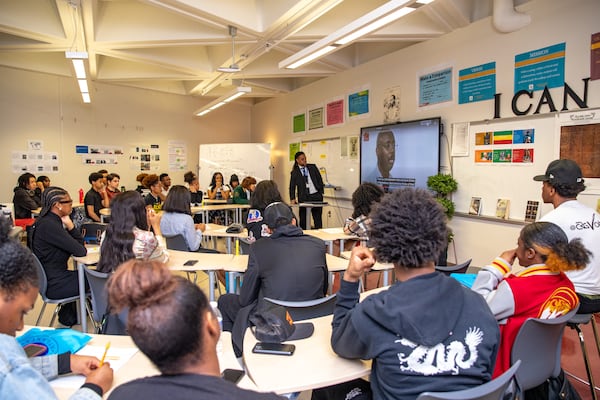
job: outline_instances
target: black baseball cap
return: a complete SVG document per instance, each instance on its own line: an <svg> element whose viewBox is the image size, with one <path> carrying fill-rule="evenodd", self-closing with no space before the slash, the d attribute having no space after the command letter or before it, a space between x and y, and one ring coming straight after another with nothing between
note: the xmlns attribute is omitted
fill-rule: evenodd
<svg viewBox="0 0 600 400"><path fill-rule="evenodd" d="M285 307L268 302L260 306L258 311L250 316L251 323L255 325L254 334L257 340L262 342L275 343L304 339L312 336L314 330L314 326L311 322L301 323L294 323Z"/></svg>
<svg viewBox="0 0 600 400"><path fill-rule="evenodd" d="M276 202L268 205L264 212L264 221L270 229L275 229L281 226L287 225L291 224L292 220L295 216L290 206L282 202Z"/></svg>
<svg viewBox="0 0 600 400"><path fill-rule="evenodd" d="M583 175L581 169L575 161L567 159L559 159L551 162L548 166L545 175L538 175L533 178L534 181L546 181L552 184L566 184L570 185L582 182L583 180Z"/></svg>

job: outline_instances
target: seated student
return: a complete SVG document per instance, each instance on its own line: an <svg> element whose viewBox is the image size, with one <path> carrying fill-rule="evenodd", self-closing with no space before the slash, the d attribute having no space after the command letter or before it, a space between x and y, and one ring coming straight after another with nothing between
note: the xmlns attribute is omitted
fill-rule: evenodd
<svg viewBox="0 0 600 400"><path fill-rule="evenodd" d="M152 207L155 211L159 211L162 207L162 204L166 197L162 193L162 186L160 182L159 177L155 174L150 174L143 179L143 185L151 191L145 196L145 203L147 207Z"/></svg>
<svg viewBox="0 0 600 400"><path fill-rule="evenodd" d="M36 186L36 189L35 187L34 194L41 206L41 195L44 190L49 187L51 182L48 176L43 175L39 175L36 181L37 188Z"/></svg>
<svg viewBox="0 0 600 400"><path fill-rule="evenodd" d="M346 234L354 234L362 241L368 242L369 238L369 227L370 223L369 214L374 203L379 202L384 195L384 191L378 185L368 182L363 183L353 192L352 197L353 212L350 218L347 218L343 229Z"/></svg>
<svg viewBox="0 0 600 400"><path fill-rule="evenodd" d="M171 179L167 173L161 173L159 177L159 179L161 183L163 196L166 198L171 186Z"/></svg>
<svg viewBox="0 0 600 400"><path fill-rule="evenodd" d="M190 207L191 198L189 190L181 185L176 185L171 188L162 208L163 211L160 224L162 233L167 236L182 235L190 251L198 251L201 247L202 233L205 229L205 224L201 223L195 224L192 215Z"/></svg>
<svg viewBox="0 0 600 400"><path fill-rule="evenodd" d="M108 291L110 304L117 310L129 308L128 321L128 331L136 345L160 370L161 375L133 380L115 388L108 400L143 399L147 400L162 399L178 400L183 399L210 400L233 399L240 400L263 399L282 399L273 393L258 393L242 389L221 378L216 346L220 335L220 326L203 292L195 285L182 277L174 275L165 265L157 262L131 260L122 265L109 280Z"/></svg>
<svg viewBox="0 0 600 400"><path fill-rule="evenodd" d="M14 194L13 199L15 219L31 219L32 217L31 212L41 206L41 201L37 200L34 194L34 191L36 187L36 179L34 175L30 173L24 173L18 177L18 185L14 189Z"/></svg>
<svg viewBox="0 0 600 400"><path fill-rule="evenodd" d="M521 231L517 244L517 248L505 251L488 266L484 267L478 274L472 287L473 291L483 295L500 324L501 339L498 357L494 371L494 378L510 368L510 354L512 345L521 326L529 318L554 318L565 314L578 305L578 299L572 283L564 272L584 268L589 260L589 252L577 238L569 242L566 235L559 226L548 222L536 222L525 226ZM511 266L517 258L523 270L511 275Z"/></svg>
<svg viewBox="0 0 600 400"><path fill-rule="evenodd" d="M226 200L230 197L231 193L231 188L226 184L224 182L222 173L218 172L215 172L212 177L211 182L207 190L207 195L209 199Z"/></svg>
<svg viewBox="0 0 600 400"><path fill-rule="evenodd" d="M120 185L120 176L115 173L111 173L107 175L106 179L107 181L106 192L108 196L110 202L113 198L121 193L119 185Z"/></svg>
<svg viewBox="0 0 600 400"><path fill-rule="evenodd" d="M149 190L143 184L143 180L149 175L146 173L141 173L136 176L136 180L138 183L138 185L135 190L141 194L143 194L144 190Z"/></svg>
<svg viewBox="0 0 600 400"><path fill-rule="evenodd" d="M106 191L105 182L104 184L105 179L102 174L98 172L99 173L91 173L88 178L91 188L85 195L84 201L86 216L96 222L101 222L100 213L99 214L100 209L109 207L110 203L108 195Z"/></svg>
<svg viewBox="0 0 600 400"><path fill-rule="evenodd" d="M249 200L251 197L252 191L253 193L257 182L255 178L250 176L251 177L245 177L242 181L241 185L236 187L233 192L233 204L249 204Z"/></svg>
<svg viewBox="0 0 600 400"><path fill-rule="evenodd" d="M203 200L203 193L200 189L198 178L193 172L190 171L184 175L185 186L189 189L190 194L191 198L191 203L197 205L201 205Z"/></svg>
<svg viewBox="0 0 600 400"><path fill-rule="evenodd" d="M255 188L254 192L250 199L250 209L247 216L246 225L249 236L248 241L252 243L257 240L270 235L267 225L263 220L263 215L264 211L269 204L282 201L280 193L275 182L271 180L265 180L258 183Z"/></svg>
<svg viewBox="0 0 600 400"><path fill-rule="evenodd" d="M38 278L34 260L29 250L18 242L8 237L10 226L7 220L0 217L0 399L56 399L53 389L46 380L55 378L60 374L72 373L86 375L85 384L71 396L71 400L96 399L100 400L103 394L110 389L113 379L113 372L108 362L100 367L100 360L94 357L74 355L68 353L28 358L21 346L15 339L16 332L24 328L23 316L32 310L38 296Z"/></svg>
<svg viewBox="0 0 600 400"><path fill-rule="evenodd" d="M133 258L142 259L158 260L164 262L168 260L165 241L161 233L160 226L161 217L151 209L147 209L141 195L136 191L127 191L114 198L111 207L111 220L101 239L100 259L97 268L98 272L111 273L125 261Z"/></svg>
<svg viewBox="0 0 600 400"><path fill-rule="evenodd" d="M490 380L498 347L499 331L497 323L482 297L451 278L435 270L435 262L447 242L446 218L443 209L430 193L422 189L399 189L385 196L371 213L371 241L379 261L394 264L397 281L387 290L370 296L359 303L359 278L375 264L375 254L367 247L354 247L338 293L332 325L331 345L336 354L346 358L373 359L370 379L370 385L374 399L414 399L424 391L455 391L479 385ZM363 383L360 390L369 390ZM321 391L314 391L315 397ZM353 381L348 390L353 389Z"/></svg>
<svg viewBox="0 0 600 400"><path fill-rule="evenodd" d="M328 288L328 273L326 261L326 247L323 241L312 236L304 235L302 229L296 226L296 218L288 205L280 202L270 204L265 210L265 221L271 236L260 240L250 246L248 264L240 294L225 294L219 298L218 305L223 317L223 329L231 332L235 351L241 350L243 334L248 324L248 316L261 306L265 297L288 301L301 301L317 299L325 296Z"/></svg>
<svg viewBox="0 0 600 400"><path fill-rule="evenodd" d="M67 191L61 188L51 186L42 193L42 209L32 232L32 250L40 261L46 273L48 282L47 289L48 298L57 299L79 295L78 272L69 268L69 260L71 256L83 257L87 254L82 235L76 227L70 217L72 210L73 201ZM60 324L70 327L77 322L77 313L76 302L63 305L58 314Z"/></svg>

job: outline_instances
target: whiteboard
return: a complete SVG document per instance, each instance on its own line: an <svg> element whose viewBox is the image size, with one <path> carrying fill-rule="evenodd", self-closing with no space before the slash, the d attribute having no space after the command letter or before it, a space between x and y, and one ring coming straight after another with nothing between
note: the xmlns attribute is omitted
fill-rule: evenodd
<svg viewBox="0 0 600 400"><path fill-rule="evenodd" d="M212 177L215 172L221 172L224 178L224 183L229 183L230 175L236 173L241 183L244 177L249 176L255 177L258 182L271 179L270 158L271 143L228 143L226 144L201 144L199 147L199 179L200 187L206 189L210 184Z"/></svg>
<svg viewBox="0 0 600 400"><path fill-rule="evenodd" d="M349 155L349 137L345 136L344 137L332 138L301 142L301 150L306 154L308 163L314 163L321 171L324 183L329 184L338 188L337 190L330 189L326 189L325 196L331 196L342 199L350 199L352 194L359 184L359 154L357 148L354 157ZM293 160L289 167L289 171L291 171L293 164ZM358 146L358 136L355 136L356 140L356 146Z"/></svg>

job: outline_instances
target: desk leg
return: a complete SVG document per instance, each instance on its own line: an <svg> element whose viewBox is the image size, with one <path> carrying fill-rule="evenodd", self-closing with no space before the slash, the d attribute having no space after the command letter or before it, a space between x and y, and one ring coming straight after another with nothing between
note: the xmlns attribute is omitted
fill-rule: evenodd
<svg viewBox="0 0 600 400"><path fill-rule="evenodd" d="M77 263L78 276L79 292L80 317L81 328L83 333L87 333L87 323L86 306L85 281L85 277L83 269L87 267L81 263Z"/></svg>
<svg viewBox="0 0 600 400"><path fill-rule="evenodd" d="M236 273L232 272L229 272L228 275L229 284L228 285L228 293L236 293Z"/></svg>
<svg viewBox="0 0 600 400"><path fill-rule="evenodd" d="M388 270L384 270L383 273L383 285L385 286L389 286L389 272Z"/></svg>
<svg viewBox="0 0 600 400"><path fill-rule="evenodd" d="M209 284L209 301L215 301L215 293L214 295L215 287L215 270L208 270Z"/></svg>
<svg viewBox="0 0 600 400"><path fill-rule="evenodd" d="M226 237L226 246L227 254L232 254L231 243L231 237ZM215 248L216 250L216 245Z"/></svg>

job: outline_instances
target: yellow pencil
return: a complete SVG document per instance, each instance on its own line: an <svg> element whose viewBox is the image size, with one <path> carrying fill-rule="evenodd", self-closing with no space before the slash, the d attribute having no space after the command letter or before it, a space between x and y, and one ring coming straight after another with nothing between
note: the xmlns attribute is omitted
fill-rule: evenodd
<svg viewBox="0 0 600 400"><path fill-rule="evenodd" d="M100 366L102 366L105 360L106 356L111 344L110 340L106 345L105 348L103 355L100 361Z"/></svg>

